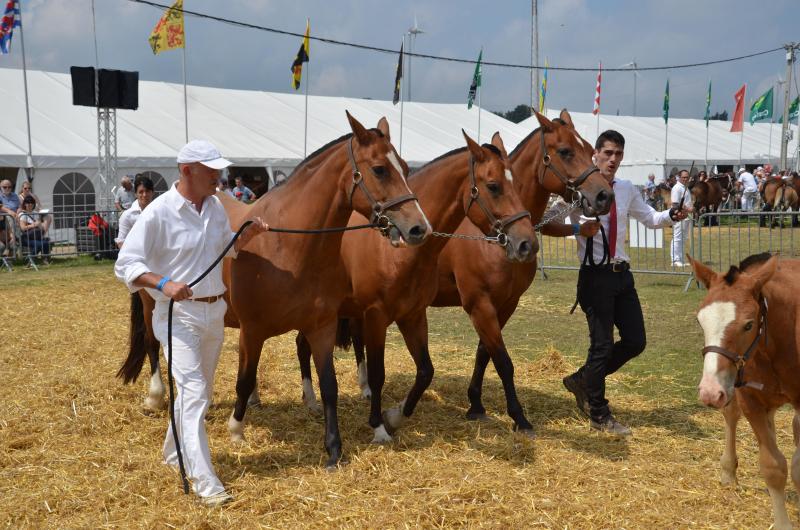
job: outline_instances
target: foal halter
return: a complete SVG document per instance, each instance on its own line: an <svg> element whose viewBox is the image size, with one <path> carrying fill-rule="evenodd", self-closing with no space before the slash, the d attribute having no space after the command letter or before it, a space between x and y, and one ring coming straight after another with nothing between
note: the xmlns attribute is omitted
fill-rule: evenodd
<svg viewBox="0 0 800 530"><path fill-rule="evenodd" d="M351 137L348 143L348 153L352 168L352 182L348 196L350 206L352 207L353 196L357 187L363 192L370 204L372 212L370 220L380 230L386 235L392 224L385 211L410 201L418 201L416 195L412 193L403 195L383 202L376 200L365 185L362 173L359 169L353 153L353 137ZM367 169L377 181L380 178L373 172L371 168Z"/></svg>
<svg viewBox="0 0 800 530"><path fill-rule="evenodd" d="M508 245L508 236L505 231L506 228L515 222L526 217L530 219L532 215L526 209L501 219L497 219L487 206L480 195L475 176L474 171L475 162L474 157L470 155L469 173L470 181L470 199L464 211L467 215L473 203L477 203L488 220L496 234L496 241L502 248Z"/></svg>
<svg viewBox="0 0 800 530"><path fill-rule="evenodd" d="M545 142L545 131L541 128L541 150L544 154L542 160L545 170L539 174L539 183L543 186L544 177L548 169L553 172L556 176L568 190L572 192L572 202L583 202L583 197L579 190L588 177L595 172L599 172L599 168L593 164L585 170L574 180L570 182L569 178L559 171L557 167L552 165L552 159L547 149Z"/></svg>
<svg viewBox="0 0 800 530"><path fill-rule="evenodd" d="M766 333L768 303L762 294L759 299L759 304L760 312L758 332L753 340L743 355L739 355L720 346L707 346L702 349L703 358L708 353L712 352L717 353L725 357L733 363L737 368L737 373L734 387L739 388L744 386L748 386L759 390L763 389L763 384L754 382L744 382L744 367L762 336L764 337L764 344L766 347L767 339Z"/></svg>

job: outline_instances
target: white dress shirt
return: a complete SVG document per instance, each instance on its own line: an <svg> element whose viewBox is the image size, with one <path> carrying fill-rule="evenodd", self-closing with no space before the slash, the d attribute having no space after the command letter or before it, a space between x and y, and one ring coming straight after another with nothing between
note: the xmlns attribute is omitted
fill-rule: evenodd
<svg viewBox="0 0 800 530"><path fill-rule="evenodd" d="M743 191L749 193L756 193L758 190L758 186L755 176L746 171L741 173L737 180L738 182L742 183L743 187Z"/></svg>
<svg viewBox="0 0 800 530"><path fill-rule="evenodd" d="M194 205L182 196L174 185L170 190L154 200L139 216L126 238L115 265L115 275L124 282L132 293L140 290L132 284L140 275L150 272L168 277L173 281L188 283L199 277L224 249L233 237L227 215L219 199L214 196L206 197L199 214ZM218 295L225 291L221 263L199 283L192 288L194 299ZM169 301L163 293L155 289L146 288L157 302ZM235 257L233 246L227 256Z"/></svg>
<svg viewBox="0 0 800 530"><path fill-rule="evenodd" d="M692 194L684 184L678 181L673 187L671 191L671 202L673 207L680 208L682 209L691 207L693 203Z"/></svg>
<svg viewBox="0 0 800 530"><path fill-rule="evenodd" d="M668 226L673 224L668 210L659 212L646 204L638 190L628 180L615 179L612 184L615 195L615 204L617 215L617 233L615 254L611 261L629 261L630 259L625 250L625 244L629 217L633 217L649 228ZM595 264L600 264L603 258L604 252L602 234L599 230L593 239L593 256ZM586 237L576 236L579 260L582 264L586 251ZM571 223L582 223L596 218L582 216L579 209L570 214ZM609 214L598 216L607 238L609 231Z"/></svg>
<svg viewBox="0 0 800 530"><path fill-rule="evenodd" d="M124 241L131 228L132 228L142 211L137 198L133 203L129 209L125 210L119 218L118 229L118 234L115 239L115 243L120 244Z"/></svg>

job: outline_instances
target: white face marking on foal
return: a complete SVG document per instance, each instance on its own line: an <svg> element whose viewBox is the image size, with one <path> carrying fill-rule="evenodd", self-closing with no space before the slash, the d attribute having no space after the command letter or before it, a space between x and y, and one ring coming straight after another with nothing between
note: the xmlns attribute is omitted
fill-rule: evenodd
<svg viewBox="0 0 800 530"><path fill-rule="evenodd" d="M583 145L583 141L580 136L579 136L577 132L573 134L574 135L579 145Z"/></svg>
<svg viewBox="0 0 800 530"><path fill-rule="evenodd" d="M405 181L407 178L403 171L402 167L394 151L389 151L387 157L392 165Z"/></svg>
<svg viewBox="0 0 800 530"><path fill-rule="evenodd" d="M510 170L509 169L505 169L504 172L506 180L513 183L513 176Z"/></svg>
<svg viewBox="0 0 800 530"><path fill-rule="evenodd" d="M721 346L724 338L725 330L730 323L735 319L736 311L736 305L732 302L714 302L701 309L698 313L697 318L704 332L705 346ZM704 373L711 375L715 374L717 370L718 353L711 352L705 355L704 364Z"/></svg>

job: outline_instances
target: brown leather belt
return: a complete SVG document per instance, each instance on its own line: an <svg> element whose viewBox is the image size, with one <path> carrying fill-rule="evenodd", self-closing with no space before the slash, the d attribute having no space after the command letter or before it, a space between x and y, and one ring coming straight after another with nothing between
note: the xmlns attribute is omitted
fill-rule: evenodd
<svg viewBox="0 0 800 530"><path fill-rule="evenodd" d="M217 295L213 296L200 298L196 298L188 299L191 301L198 302L213 303L223 298L223 295Z"/></svg>

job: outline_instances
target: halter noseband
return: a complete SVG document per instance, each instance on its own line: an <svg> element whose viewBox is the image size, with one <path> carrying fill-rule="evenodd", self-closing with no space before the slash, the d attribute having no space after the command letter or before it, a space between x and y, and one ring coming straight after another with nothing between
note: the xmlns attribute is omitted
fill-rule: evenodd
<svg viewBox="0 0 800 530"><path fill-rule="evenodd" d="M370 204L372 212L370 218L370 222L376 225L385 235L388 234L388 230L392 225L391 221L386 214L387 210L410 201L418 201L416 195L412 193L402 195L384 202L376 200L365 185L362 173L358 168L353 151L353 136L348 141L347 151L352 168L352 182L348 196L349 203L351 207L354 193L357 187L363 192ZM377 179L380 178L368 167L369 172Z"/></svg>
<svg viewBox="0 0 800 530"><path fill-rule="evenodd" d="M572 199L574 202L576 194L581 202L583 197L579 190L589 176L595 172L599 172L599 168L594 164L585 170L574 180L570 182L569 178L559 171L558 168L552 165L552 159L548 152L545 142L545 131L541 128L541 149L544 154L542 160L545 170L539 174L539 184L543 185L544 176L548 169L551 170L567 189L572 192Z"/></svg>
<svg viewBox="0 0 800 530"><path fill-rule="evenodd" d="M760 312L758 332L753 340L743 355L738 354L720 346L705 346L702 350L703 357L710 352L718 353L732 362L737 368L737 373L734 387L737 388L747 386L761 390L763 388L763 384L755 382L744 382L744 365L749 359L752 353L762 336L764 337L764 344L766 347L767 339L766 333L767 321L767 315L768 305L766 300L762 294L759 299L759 304Z"/></svg>
<svg viewBox="0 0 800 530"><path fill-rule="evenodd" d="M474 157L470 155L469 171L470 183L470 199L464 211L467 215L473 203L477 203L481 209L497 235L497 242L501 247L505 247L508 243L508 236L505 231L506 228L515 222L526 217L530 219L532 215L526 209L501 219L497 219L487 206L480 195L475 176L474 171L475 162Z"/></svg>

